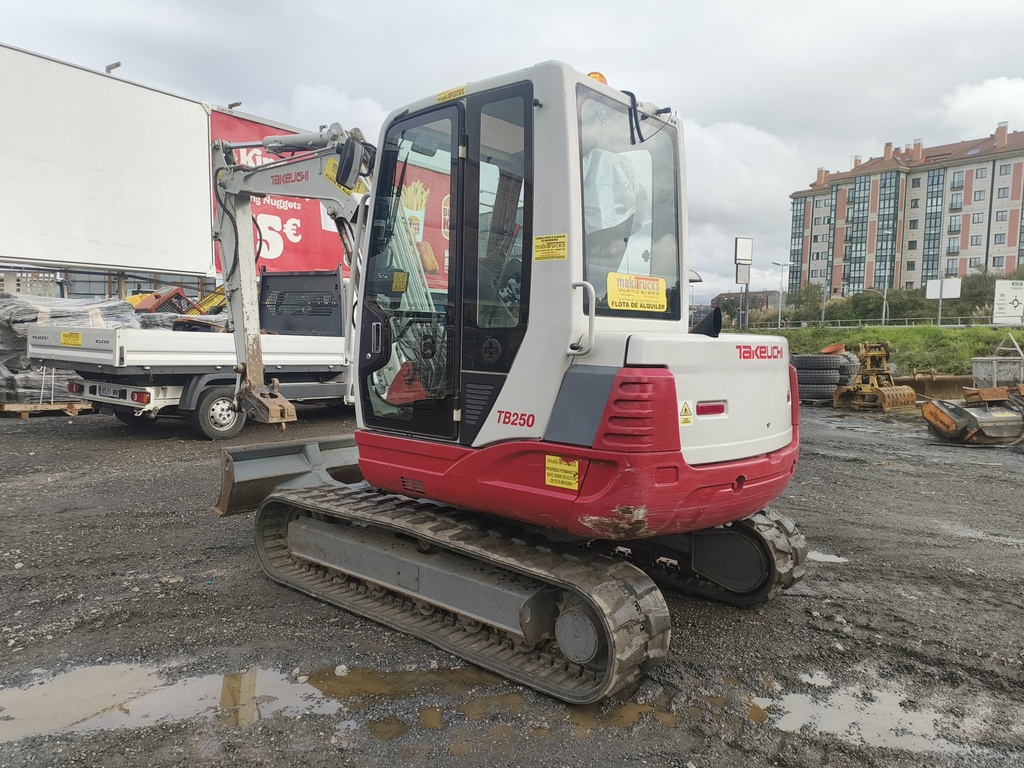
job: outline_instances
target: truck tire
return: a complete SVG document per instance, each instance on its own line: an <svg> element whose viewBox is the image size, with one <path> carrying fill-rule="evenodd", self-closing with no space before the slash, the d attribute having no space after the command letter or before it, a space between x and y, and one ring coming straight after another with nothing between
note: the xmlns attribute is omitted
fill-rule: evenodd
<svg viewBox="0 0 1024 768"><path fill-rule="evenodd" d="M825 400L832 401L836 389L835 385L810 384L808 385L800 385L799 390L799 399L802 401L821 401Z"/></svg>
<svg viewBox="0 0 1024 768"><path fill-rule="evenodd" d="M234 410L234 388L229 386L215 386L202 391L191 417L194 427L201 436L215 440L231 438L238 434L246 420L245 414Z"/></svg>
<svg viewBox="0 0 1024 768"><path fill-rule="evenodd" d="M840 381L840 371L832 369L797 369L798 384L802 387L808 384L812 385L817 384L838 384Z"/></svg>
<svg viewBox="0 0 1024 768"><path fill-rule="evenodd" d="M840 365L847 361L841 355L825 354L796 354L791 356L791 362L795 368L799 370L804 369L838 369Z"/></svg>

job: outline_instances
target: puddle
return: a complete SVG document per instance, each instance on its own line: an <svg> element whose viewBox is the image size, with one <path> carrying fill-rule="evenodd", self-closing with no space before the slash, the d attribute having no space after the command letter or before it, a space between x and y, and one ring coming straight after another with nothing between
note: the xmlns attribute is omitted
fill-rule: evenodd
<svg viewBox="0 0 1024 768"><path fill-rule="evenodd" d="M0 704L4 717L0 722L0 742L56 731L85 731L132 728L199 717L219 720L229 725L245 725L274 714L334 713L344 706L277 671L255 670L226 676L210 675L185 679L171 684L165 683L158 668L124 665L80 668L28 687L0 690Z"/></svg>
<svg viewBox="0 0 1024 768"><path fill-rule="evenodd" d="M195 718L212 719L229 726L244 726L273 715L328 714L365 708L376 697L402 698L424 691L450 695L463 694L475 688L501 686L504 679L473 667L439 670L383 672L342 667L322 670L299 680L279 671L253 669L239 674L199 676L167 684L159 668L129 665L85 667L21 688L0 689L0 742L16 740L28 736L59 731L84 731L126 729ZM392 718L368 723L369 732L381 741L399 737L410 727ZM523 696L474 699L478 706L515 712L522 708ZM441 710L428 707L419 713L421 728L436 729L445 727ZM350 728L335 735L339 742L348 742ZM485 717L489 710L482 709L478 719Z"/></svg>
<svg viewBox="0 0 1024 768"><path fill-rule="evenodd" d="M413 731L443 731L450 734L450 754L463 756L481 747L471 747L469 723L492 722L487 749L495 755L526 734L543 740L554 736L546 717L519 727L514 724L530 713L524 693L506 689L504 679L474 667L386 672L340 666L301 677L260 668L226 676L208 675L166 683L159 668L128 665L84 667L22 688L0 689L0 742L60 731L78 732L132 728L199 718L227 726L244 726L274 715L341 714L330 743L346 747L354 744L360 731L382 742L400 739ZM960 718L916 703L892 681L872 680L873 684L837 689L825 673L813 670L799 676L803 684L820 688L816 693L785 693L772 679L763 681L774 693L765 698L744 697L742 680L733 676L722 678L728 695L702 694L676 713L669 712L670 698L642 704L633 701L566 706L567 719L581 737L599 728L629 729L646 720L670 729L689 718L744 712L747 724L789 732L826 734L850 743L920 752L962 753L970 750L965 746L984 731L984 715L992 708L982 700L966 707L975 714ZM418 710L416 718L383 717L360 723L350 713L378 704L381 698L406 698L421 693L454 697L459 703L446 707L433 703Z"/></svg>
<svg viewBox="0 0 1024 768"><path fill-rule="evenodd" d="M849 687L834 692L823 698L806 694L791 693L776 699L753 699L752 706L773 716L772 727L785 732L810 732L830 735L851 743L905 750L910 752L977 753L984 750L951 741L942 734L969 741L983 728L981 717L948 715L928 707L921 706L909 699L905 693L896 687L873 688Z"/></svg>
<svg viewBox="0 0 1024 768"><path fill-rule="evenodd" d="M826 688L832 686L833 682L829 677L822 672L816 671L810 674L802 673L798 676L801 682L818 687Z"/></svg>
<svg viewBox="0 0 1024 768"><path fill-rule="evenodd" d="M807 553L807 559L814 562L831 563L846 563L850 561L846 558L812 550Z"/></svg>

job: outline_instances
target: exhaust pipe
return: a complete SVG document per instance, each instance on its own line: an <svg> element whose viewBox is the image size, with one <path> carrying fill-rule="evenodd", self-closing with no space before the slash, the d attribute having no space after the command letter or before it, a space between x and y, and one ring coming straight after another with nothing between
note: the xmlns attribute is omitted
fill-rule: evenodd
<svg viewBox="0 0 1024 768"><path fill-rule="evenodd" d="M717 338L721 332L723 321L722 310L718 307L714 307L713 311L692 327L689 332L708 336L712 338Z"/></svg>

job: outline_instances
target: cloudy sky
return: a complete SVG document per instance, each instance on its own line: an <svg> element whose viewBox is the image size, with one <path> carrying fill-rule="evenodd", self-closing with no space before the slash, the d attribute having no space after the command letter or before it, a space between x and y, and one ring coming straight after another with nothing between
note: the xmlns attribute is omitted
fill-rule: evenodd
<svg viewBox="0 0 1024 768"><path fill-rule="evenodd" d="M95 70L119 60L118 77L218 105L242 101L241 111L309 129L334 120L374 137L389 110L428 94L549 59L560 59L582 71L602 70L611 85L635 92L640 99L673 108L685 123L691 230L691 265L706 281L696 289L697 301L734 289L733 238L754 238L752 290L777 288L781 272L770 262L788 260L790 193L808 187L818 168L849 170L854 155L879 156L886 141L900 147L921 138L927 146L990 135L1001 120L1024 131L1024 4L1018 0L861 0L839 3L826 0L650 0L630 3L619 0L518 0L499 4L481 0L432 0L355 3L338 0L52 0L30 3L1 0L0 42Z"/></svg>

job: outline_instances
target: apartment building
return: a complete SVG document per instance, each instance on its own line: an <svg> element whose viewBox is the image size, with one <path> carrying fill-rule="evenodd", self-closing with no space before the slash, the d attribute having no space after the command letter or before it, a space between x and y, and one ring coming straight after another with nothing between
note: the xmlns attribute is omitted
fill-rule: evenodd
<svg viewBox="0 0 1024 768"><path fill-rule="evenodd" d="M1007 123L999 123L994 134L985 138L926 148L919 139L901 150L886 143L882 156L864 161L855 156L851 171L832 173L820 168L809 189L793 192L789 284L791 292L809 284L821 285L832 297L852 295L867 290L922 288L929 279L967 275L982 270L1004 275L1024 264L1024 239L1022 231L1022 196L1024 184L1024 133L1009 132Z"/></svg>

